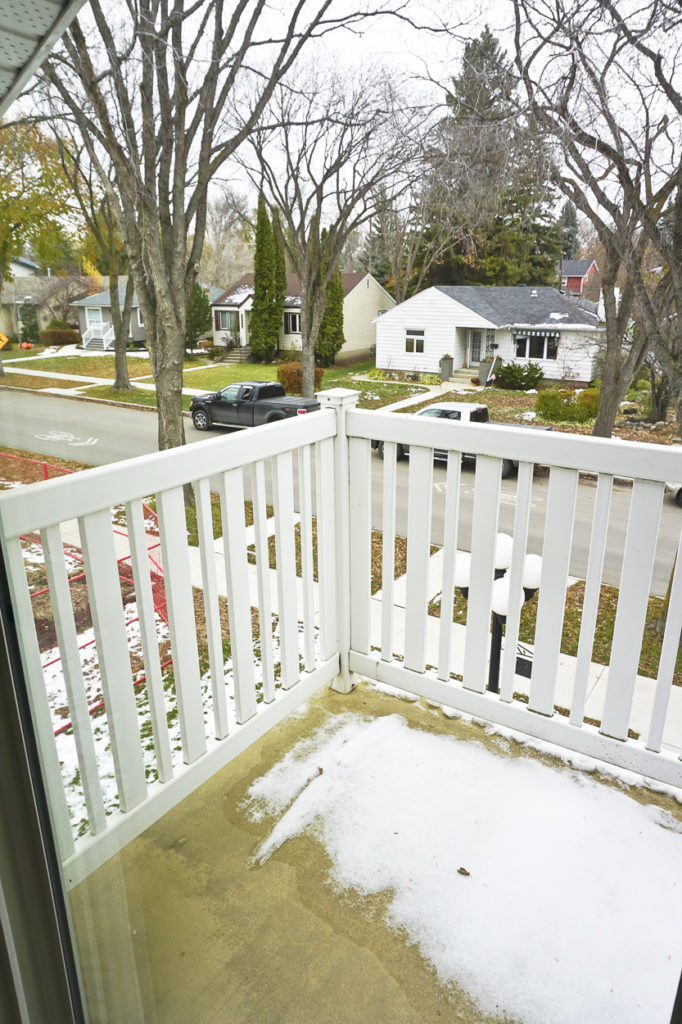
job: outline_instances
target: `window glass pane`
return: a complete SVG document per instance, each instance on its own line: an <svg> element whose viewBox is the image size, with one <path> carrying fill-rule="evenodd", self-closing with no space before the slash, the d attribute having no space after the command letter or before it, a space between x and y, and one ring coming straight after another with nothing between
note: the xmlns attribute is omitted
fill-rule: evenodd
<svg viewBox="0 0 682 1024"><path fill-rule="evenodd" d="M461 420L461 412L457 410L454 410L443 413L444 417L451 420Z"/></svg>
<svg viewBox="0 0 682 1024"><path fill-rule="evenodd" d="M437 418L441 417L441 410L428 408L421 411L418 415L426 417Z"/></svg>
<svg viewBox="0 0 682 1024"><path fill-rule="evenodd" d="M240 385L231 385L222 391L222 395L223 399L230 400L235 400L238 395Z"/></svg>
<svg viewBox="0 0 682 1024"><path fill-rule="evenodd" d="M525 358L527 350L527 338L524 336L518 336L515 340L515 344L516 356L519 358Z"/></svg>
<svg viewBox="0 0 682 1024"><path fill-rule="evenodd" d="M558 337L549 337L547 340L546 359L557 359L558 347L559 340Z"/></svg>
<svg viewBox="0 0 682 1024"><path fill-rule="evenodd" d="M423 353L424 349L424 342L423 338L415 339L416 345L416 351L419 353Z"/></svg>
<svg viewBox="0 0 682 1024"><path fill-rule="evenodd" d="M489 422L489 411L487 407L485 408L480 408L472 410L470 417L470 422L480 423Z"/></svg>
<svg viewBox="0 0 682 1024"><path fill-rule="evenodd" d="M544 358L545 335L536 336L538 335L530 337L530 359Z"/></svg>
<svg viewBox="0 0 682 1024"><path fill-rule="evenodd" d="M405 347L407 352L414 352L414 339L409 337L406 338L406 343Z"/></svg>

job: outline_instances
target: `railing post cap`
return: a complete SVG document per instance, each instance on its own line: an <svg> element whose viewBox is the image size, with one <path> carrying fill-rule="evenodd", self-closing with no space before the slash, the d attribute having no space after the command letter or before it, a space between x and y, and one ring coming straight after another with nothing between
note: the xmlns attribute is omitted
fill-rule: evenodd
<svg viewBox="0 0 682 1024"><path fill-rule="evenodd" d="M322 407L350 408L356 405L360 397L360 392L356 390L345 388L333 388L318 392L317 391L316 395Z"/></svg>

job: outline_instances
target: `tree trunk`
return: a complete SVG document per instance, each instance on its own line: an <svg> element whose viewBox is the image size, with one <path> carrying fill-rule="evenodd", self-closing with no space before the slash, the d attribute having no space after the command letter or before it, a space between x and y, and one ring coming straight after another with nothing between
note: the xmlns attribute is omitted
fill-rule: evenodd
<svg viewBox="0 0 682 1024"><path fill-rule="evenodd" d="M318 289L307 279L307 275L302 275L301 282L301 325L302 347L302 396L309 398L314 397L315 348L325 307L326 296L324 289Z"/></svg>
<svg viewBox="0 0 682 1024"><path fill-rule="evenodd" d="M118 273L116 269L110 276L110 290L112 321L115 333L115 380L113 386L114 390L126 391L133 390L129 377L127 367L127 346L130 327L130 320L134 287L132 276L128 273L123 310L121 310L118 292Z"/></svg>

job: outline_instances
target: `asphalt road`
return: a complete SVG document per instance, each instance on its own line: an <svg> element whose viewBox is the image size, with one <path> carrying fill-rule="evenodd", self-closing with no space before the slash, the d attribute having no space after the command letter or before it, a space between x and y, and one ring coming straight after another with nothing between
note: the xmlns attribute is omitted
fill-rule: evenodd
<svg viewBox="0 0 682 1024"><path fill-rule="evenodd" d="M50 456L71 459L91 465L101 465L157 451L157 419L153 412L92 403L49 395L0 390L0 443ZM664 503L652 584L652 593L663 595L668 585L682 521L682 511L667 495ZM615 485L612 499L611 518L604 572L605 582L618 586L632 489L625 485ZM578 489L571 569L572 576L585 576L596 483L582 480ZM528 549L541 553L547 494L547 475L539 471L534 479ZM475 473L472 464L465 464L462 474L462 500L459 545L468 549ZM437 462L434 468L432 535L433 543L442 542L445 490L445 467ZM515 478L502 481L499 530L512 532L515 495ZM406 524L408 463L402 462L397 465L397 531L405 534ZM373 456L374 526L381 528L381 460ZM209 443L225 434L220 431L201 433L186 419L187 443Z"/></svg>

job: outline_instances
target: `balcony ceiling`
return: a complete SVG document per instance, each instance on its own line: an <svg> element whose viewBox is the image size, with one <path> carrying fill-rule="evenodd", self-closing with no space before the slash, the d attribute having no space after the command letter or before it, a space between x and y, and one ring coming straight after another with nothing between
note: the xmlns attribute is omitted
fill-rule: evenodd
<svg viewBox="0 0 682 1024"><path fill-rule="evenodd" d="M83 0L0 0L0 117L4 115L11 104L24 88L83 5Z"/></svg>

